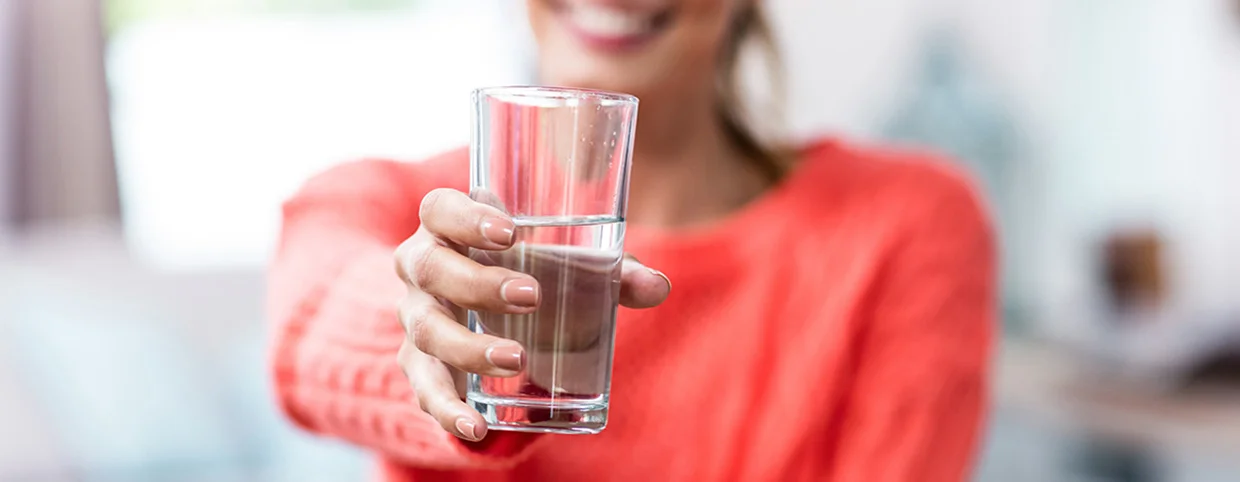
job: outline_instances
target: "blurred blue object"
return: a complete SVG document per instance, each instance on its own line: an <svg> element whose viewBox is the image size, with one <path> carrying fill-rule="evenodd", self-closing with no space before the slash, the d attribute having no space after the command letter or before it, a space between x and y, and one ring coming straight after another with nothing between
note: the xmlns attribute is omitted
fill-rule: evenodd
<svg viewBox="0 0 1240 482"><path fill-rule="evenodd" d="M279 482L356 480L365 471L369 457L359 449L336 441L310 437L291 426L276 409L273 399L274 390L266 371L255 367L266 367L266 339L262 330L256 330L238 341L221 359L221 369L229 375L221 392L227 395L225 401L249 453L256 455L266 463L259 480Z"/></svg>
<svg viewBox="0 0 1240 482"><path fill-rule="evenodd" d="M1033 187L1033 180L1022 163L1028 150L1022 138L1019 120L998 89L968 57L965 44L948 25L929 30L919 57L920 62L911 87L884 128L884 136L891 140L930 146L948 153L968 167L981 183L993 208L1003 244L1004 303L1007 310L1017 311L1033 302L1028 297L1027 245L1023 233L1030 230L1023 225L1032 221L1023 215L1022 203L1029 203L1024 193Z"/></svg>
<svg viewBox="0 0 1240 482"><path fill-rule="evenodd" d="M52 448L35 449L49 454L27 467L0 467L0 481L17 471L18 480L53 480L146 482L259 480L272 482L360 480L370 459L362 451L342 443L311 437L288 424L274 405L266 367L266 328L261 312L261 271L172 273L152 272L118 253L50 261L68 250L52 245L40 254L0 259L0 352L0 375L15 371L18 395L31 403L5 406L33 406L36 420L15 434L0 430L0 436L18 436L33 431L51 440Z"/></svg>
<svg viewBox="0 0 1240 482"><path fill-rule="evenodd" d="M25 380L50 415L62 445L67 448L74 463L100 473L134 473L169 464L187 466L237 461L242 458L225 411L202 380L209 380L208 366L188 355L192 353L175 323L151 323L151 313L143 313L144 303L98 297L66 296L69 292L53 284L24 283L11 325L17 365L25 370Z"/></svg>

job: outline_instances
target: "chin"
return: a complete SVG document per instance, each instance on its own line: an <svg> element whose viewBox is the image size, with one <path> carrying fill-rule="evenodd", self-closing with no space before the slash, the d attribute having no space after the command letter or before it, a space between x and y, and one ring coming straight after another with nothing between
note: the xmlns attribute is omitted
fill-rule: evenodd
<svg viewBox="0 0 1240 482"><path fill-rule="evenodd" d="M544 84L576 88L608 91L634 95L640 98L657 88L657 84L653 84L634 77L631 71L626 72L625 69L593 69L588 72L550 72L539 79Z"/></svg>

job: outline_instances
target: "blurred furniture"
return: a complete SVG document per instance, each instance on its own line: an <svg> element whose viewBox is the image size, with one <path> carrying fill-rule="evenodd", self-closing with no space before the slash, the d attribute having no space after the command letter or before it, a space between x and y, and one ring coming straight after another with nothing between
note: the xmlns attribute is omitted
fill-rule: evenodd
<svg viewBox="0 0 1240 482"><path fill-rule="evenodd" d="M1084 369L1091 362L1072 353L1032 342L1010 340L1003 348L996 376L996 401L1006 416L1037 427L1039 431L1052 431L1076 436L1060 436L1059 466L1065 461L1091 455L1111 460L1132 454L1153 464L1143 470L1157 473L1154 479L1131 478L1122 480L1153 480L1173 482L1231 482L1240 469L1240 461L1235 458L1240 442L1240 390L1205 389L1194 391L1161 391L1106 378ZM1067 479L1060 477L1037 480L1121 480L1117 477L1104 479Z"/></svg>
<svg viewBox="0 0 1240 482"><path fill-rule="evenodd" d="M13 222L15 215L15 197L11 191L14 180L19 136L16 127L18 100L16 78L17 48L18 44L17 27L18 20L14 1L0 2L0 234Z"/></svg>
<svg viewBox="0 0 1240 482"><path fill-rule="evenodd" d="M0 3L0 199L0 227L50 221L116 221L120 214L108 116L109 105L103 63L104 44L100 0L7 0Z"/></svg>
<svg viewBox="0 0 1240 482"><path fill-rule="evenodd" d="M149 481L312 481L361 480L365 459L357 450L335 443L310 438L289 427L273 406L266 374L261 270L221 270L171 273L152 269L130 258L116 228L93 228L33 230L0 246L0 356L0 476L0 480Z"/></svg>
<svg viewBox="0 0 1240 482"><path fill-rule="evenodd" d="M1165 251L1162 236L1156 231L1148 230L1122 231L1113 233L1105 239L1102 250L1101 276L1112 309L1119 311L1127 311L1160 308L1168 296Z"/></svg>

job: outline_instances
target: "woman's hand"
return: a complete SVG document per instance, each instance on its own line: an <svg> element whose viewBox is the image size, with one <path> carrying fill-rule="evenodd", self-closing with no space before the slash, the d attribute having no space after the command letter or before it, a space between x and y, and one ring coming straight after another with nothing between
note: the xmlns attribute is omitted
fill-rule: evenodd
<svg viewBox="0 0 1240 482"><path fill-rule="evenodd" d="M396 272L408 285L408 293L401 303L399 313L406 335L398 354L398 361L412 386L421 409L437 420L444 429L464 439L474 441L482 439L488 430L482 416L463 402L465 372L494 377L513 377L521 372L525 359L525 349L514 341L472 332L464 326L466 310L516 314L529 314L536 310L541 298L538 283L529 275L494 266L482 266L468 257L468 248L500 252L512 246L515 227L509 216L494 207L473 201L466 194L450 189L437 189L427 194L420 205L420 228L395 251ZM648 308L660 304L670 293L670 283L665 276L626 256L622 268L620 303L631 308Z"/></svg>

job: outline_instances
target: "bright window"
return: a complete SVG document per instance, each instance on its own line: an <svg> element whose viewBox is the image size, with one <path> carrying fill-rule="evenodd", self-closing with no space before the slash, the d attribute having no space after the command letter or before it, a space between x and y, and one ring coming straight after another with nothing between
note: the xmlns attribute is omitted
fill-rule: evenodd
<svg viewBox="0 0 1240 482"><path fill-rule="evenodd" d="M339 162L367 156L414 159L466 143L468 132L468 92L477 86L527 82L528 46L516 3L500 0L462 2L395 0L112 0L109 6L111 36L108 59L116 147L126 234L136 254L164 268L263 265L277 236L280 203L310 174Z"/></svg>

